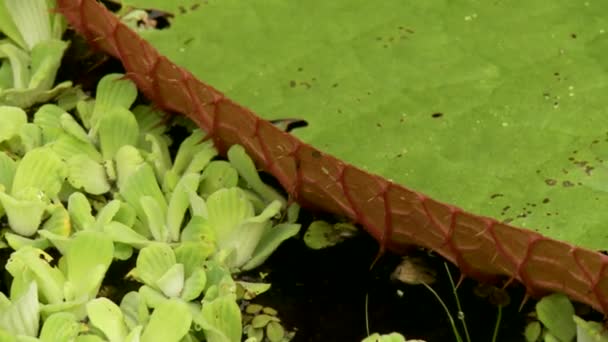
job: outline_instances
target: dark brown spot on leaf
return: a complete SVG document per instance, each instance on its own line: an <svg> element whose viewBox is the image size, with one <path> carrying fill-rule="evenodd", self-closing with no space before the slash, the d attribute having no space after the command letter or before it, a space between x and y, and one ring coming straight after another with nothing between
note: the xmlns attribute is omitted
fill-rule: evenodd
<svg viewBox="0 0 608 342"><path fill-rule="evenodd" d="M504 195L500 193L496 193L494 194L493 194L489 197L492 199L499 197L505 196Z"/></svg>
<svg viewBox="0 0 608 342"><path fill-rule="evenodd" d="M557 184L557 180L553 179L545 179L545 183L550 186L553 186Z"/></svg>
<svg viewBox="0 0 608 342"><path fill-rule="evenodd" d="M290 87L293 88L296 86L296 82L293 80L292 79L289 83Z"/></svg>
<svg viewBox="0 0 608 342"><path fill-rule="evenodd" d="M570 38L576 39L577 37L578 36L574 33L573 32L570 36L572 37Z"/></svg>
<svg viewBox="0 0 608 342"><path fill-rule="evenodd" d="M437 113L433 113L431 116L434 118L439 118L443 116L443 113L439 112L435 112Z"/></svg>
<svg viewBox="0 0 608 342"><path fill-rule="evenodd" d="M564 181L563 180L562 185L565 187L570 187L575 186L573 185L575 184L570 181L566 181L568 180Z"/></svg>

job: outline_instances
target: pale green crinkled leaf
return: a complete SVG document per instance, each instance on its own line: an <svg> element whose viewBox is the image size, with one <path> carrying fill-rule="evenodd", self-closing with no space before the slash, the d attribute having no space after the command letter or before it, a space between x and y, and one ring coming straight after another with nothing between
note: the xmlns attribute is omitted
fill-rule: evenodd
<svg viewBox="0 0 608 342"><path fill-rule="evenodd" d="M183 302L176 300L168 300L156 308L150 316L150 320L143 332L141 338L141 342L178 342L188 333L192 320L192 315L189 309Z"/></svg>
<svg viewBox="0 0 608 342"><path fill-rule="evenodd" d="M45 103L50 101L65 92L70 90L72 85L71 81L66 81L56 85L54 88L48 90L30 89L8 89L0 92L0 103L8 104L24 108L28 108L38 103Z"/></svg>
<svg viewBox="0 0 608 342"><path fill-rule="evenodd" d="M63 301L63 288L65 279L62 273L56 267L51 267L48 262L53 259L42 250L26 246L12 253L5 269L15 278L19 275L29 271L38 285L40 296L41 303L58 303Z"/></svg>
<svg viewBox="0 0 608 342"><path fill-rule="evenodd" d="M115 107L126 109L130 108L137 96L137 90L134 84L130 80L124 79L124 74L108 74L101 79L97 86L95 105L91 118L91 122L94 132L97 131L95 127L100 119L111 111Z"/></svg>
<svg viewBox="0 0 608 342"><path fill-rule="evenodd" d="M562 294L552 294L541 299L536 305L536 311L539 320L547 329L554 336L561 341L570 341L576 336L576 325L573 319L574 313L574 308L568 297Z"/></svg>
<svg viewBox="0 0 608 342"><path fill-rule="evenodd" d="M190 136L185 139L180 145L173 164L172 170L175 174L180 175L184 173L188 169L194 158L199 153L203 153L204 157L210 156L210 158L216 155L217 152L210 141L203 142L205 135L205 133L199 129L195 129Z"/></svg>
<svg viewBox="0 0 608 342"><path fill-rule="evenodd" d="M68 199L68 211L75 230L84 230L91 226L95 223L95 219L92 214L92 209L90 204L88 200L85 195L80 192L73 192Z"/></svg>
<svg viewBox="0 0 608 342"><path fill-rule="evenodd" d="M11 44L0 42L0 59L4 58L8 58L13 75L12 84L12 89L21 90L26 88L30 75L29 67L31 60L30 56L26 52ZM10 89L7 89L0 91L0 104L8 104L14 106L22 107L7 98L7 93ZM27 101L26 99L21 101Z"/></svg>
<svg viewBox="0 0 608 342"><path fill-rule="evenodd" d="M107 298L97 298L87 303L86 308L89 319L94 326L102 331L109 342L123 342L129 332L124 320L123 314L119 306L118 306Z"/></svg>
<svg viewBox="0 0 608 342"><path fill-rule="evenodd" d="M83 124L84 128L91 129L92 125L91 120L95 106L96 101L93 99L82 99L76 103L76 114Z"/></svg>
<svg viewBox="0 0 608 342"><path fill-rule="evenodd" d="M203 171L200 184L198 191L203 198L207 198L212 193L222 188L229 188L237 186L238 182L238 171L228 162L219 160L210 162Z"/></svg>
<svg viewBox="0 0 608 342"><path fill-rule="evenodd" d="M60 203L54 204L47 208L47 212L51 215L43 224L41 228L52 233L60 236L67 237L70 235L72 229L71 225L70 214L66 208Z"/></svg>
<svg viewBox="0 0 608 342"><path fill-rule="evenodd" d="M281 202L273 201L260 215L252 217L253 210L251 205L244 197L243 193L237 188L218 190L208 198L209 222L210 227L214 230L219 248L228 251L233 251L235 258L230 266L239 268L249 262L262 237L268 229L271 223L269 219L278 214L281 208ZM255 267L268 256L272 247L279 244L286 236L281 234L271 235L266 243L267 249L261 249L258 260L250 264L249 268ZM290 236L296 233L288 225Z"/></svg>
<svg viewBox="0 0 608 342"><path fill-rule="evenodd" d="M75 155L84 154L88 156L92 159L99 162L103 160L101 154L90 141L86 142L66 133L62 133L58 138L49 145L54 152L60 157L65 160L70 158Z"/></svg>
<svg viewBox="0 0 608 342"><path fill-rule="evenodd" d="M169 268L154 284L157 288L161 290L164 295L170 298L175 298L179 297L182 290L184 286L184 264L176 263Z"/></svg>
<svg viewBox="0 0 608 342"><path fill-rule="evenodd" d="M145 141L150 143L151 148L151 152L147 155L146 159L154 166L157 177L161 180L167 171L171 168L172 164L171 157L168 148L167 142L162 137L155 134L145 134ZM141 147L146 144L140 143Z"/></svg>
<svg viewBox="0 0 608 342"><path fill-rule="evenodd" d="M153 243L145 237L127 226L119 222L114 221L104 226L103 230L105 234L110 237L113 241L122 243L127 244L135 248L141 249Z"/></svg>
<svg viewBox="0 0 608 342"><path fill-rule="evenodd" d="M573 318L577 327L577 335L576 333L577 342L608 342L608 332L602 324L598 322L586 321L574 315Z"/></svg>
<svg viewBox="0 0 608 342"><path fill-rule="evenodd" d="M117 180L118 188L122 189L127 179L129 179L131 175L137 171L139 167L144 163L144 159L138 149L132 146L126 145L119 149L115 157L116 165Z"/></svg>
<svg viewBox="0 0 608 342"><path fill-rule="evenodd" d="M34 337L38 336L39 322L40 318L38 298L38 289L35 282L31 282L28 287L27 291L18 298L14 298L10 306L0 310L0 328L1 328L10 333L17 335L22 335Z"/></svg>
<svg viewBox="0 0 608 342"><path fill-rule="evenodd" d="M80 85L76 85L58 95L56 99L57 105L61 108L66 111L71 111L76 108L79 101L89 98L82 89Z"/></svg>
<svg viewBox="0 0 608 342"><path fill-rule="evenodd" d="M0 116L2 119L2 125L0 125L0 143L4 141L8 140L18 135L21 129L21 127L27 123L27 114L22 109L18 107L6 106L0 106Z"/></svg>
<svg viewBox="0 0 608 342"><path fill-rule="evenodd" d="M44 200L39 198L23 199L18 199L5 193L0 191L0 202L8 218L9 225L10 229L19 234L28 237L34 235L41 223L43 215L48 204Z"/></svg>
<svg viewBox="0 0 608 342"><path fill-rule="evenodd" d="M6 6L4 1L0 1L0 32L1 32L12 40L18 45L23 48L27 47L26 46L25 42L13 20L11 14Z"/></svg>
<svg viewBox="0 0 608 342"><path fill-rule="evenodd" d="M143 326L138 326L132 329L125 341L126 342L140 342L141 340L141 335L143 330Z"/></svg>
<svg viewBox="0 0 608 342"><path fill-rule="evenodd" d="M294 236L300 231L300 224L295 224L283 223L275 226L265 231L265 232L259 241L249 261L243 265L242 270L249 270L260 266L279 246L282 242Z"/></svg>
<svg viewBox="0 0 608 342"><path fill-rule="evenodd" d="M135 275L145 284L152 286L172 267L176 264L176 260L175 253L168 244L154 244L141 249L136 262Z"/></svg>
<svg viewBox="0 0 608 342"><path fill-rule="evenodd" d="M76 234L65 255L67 271L66 294L66 299L71 300L85 298L94 298L100 287L106 271L112 262L113 254L113 244L111 239L102 233L91 231L81 231Z"/></svg>
<svg viewBox="0 0 608 342"><path fill-rule="evenodd" d="M26 153L34 149L42 146L42 134L41 129L36 125L31 123L27 123L22 126L19 133L19 137L22 144Z"/></svg>
<svg viewBox="0 0 608 342"><path fill-rule="evenodd" d="M83 190L88 193L95 195L100 195L110 191L111 187L108 181L105 169L102 165L84 154L80 154L72 157L67 160L68 174L67 178L69 182L74 188Z"/></svg>
<svg viewBox="0 0 608 342"><path fill-rule="evenodd" d="M114 258L118 260L129 260L133 254L134 250L134 249L131 245L115 241L114 246Z"/></svg>
<svg viewBox="0 0 608 342"><path fill-rule="evenodd" d="M46 1L34 0L5 0L5 4L28 49L31 50L34 46L40 42L52 39L51 32L52 34L49 14L49 9Z"/></svg>
<svg viewBox="0 0 608 342"><path fill-rule="evenodd" d="M119 210L118 210L112 219L123 224L128 227L132 227L136 221L136 215L135 211L133 207L127 203L121 201Z"/></svg>
<svg viewBox="0 0 608 342"><path fill-rule="evenodd" d="M255 215L253 207L239 188L232 188L230 189L221 189L215 192L207 198L208 223L215 233L216 241L227 241L234 232L243 221Z"/></svg>
<svg viewBox="0 0 608 342"><path fill-rule="evenodd" d="M187 192L189 200L191 211L191 215L193 216L208 217L207 207L204 199L196 193L196 191L191 190L193 191L188 190Z"/></svg>
<svg viewBox="0 0 608 342"><path fill-rule="evenodd" d="M125 322L129 329L133 329L139 325L145 325L149 318L149 311L143 298L138 292L132 291L124 295L121 301L120 306L122 313L123 313Z"/></svg>
<svg viewBox="0 0 608 342"><path fill-rule="evenodd" d="M26 246L28 246L39 249L43 250L51 246L51 243L45 237L39 238L35 238L33 239L24 237L20 235L12 233L8 231L4 233L4 238L8 246L14 250L17 250Z"/></svg>
<svg viewBox="0 0 608 342"><path fill-rule="evenodd" d="M187 242L182 242L176 247L174 251L176 258L176 262L184 265L185 271L185 277L190 277L198 268L203 266L205 260L211 256L215 250L215 247L211 243L203 241L185 241Z"/></svg>
<svg viewBox="0 0 608 342"><path fill-rule="evenodd" d="M41 147L33 150L27 153L20 162L17 168L13 181L12 190L12 194L17 195L17 191L27 188L34 188L43 191L48 198L53 198L57 196L67 175L67 168L64 162L50 149L45 147Z"/></svg>
<svg viewBox="0 0 608 342"><path fill-rule="evenodd" d="M72 313L65 312L61 312L50 315L45 321L39 336L41 342L69 342L74 340L80 331L80 324Z"/></svg>
<svg viewBox="0 0 608 342"><path fill-rule="evenodd" d="M206 282L207 280L205 270L201 267L196 267L192 273L186 280L184 284L182 293L181 294L181 298L185 301L192 301L199 297L202 293L206 286Z"/></svg>
<svg viewBox="0 0 608 342"><path fill-rule="evenodd" d="M105 160L114 158L119 149L126 145L134 146L138 143L139 135L139 131L138 124L133 114L127 108L116 107L108 110L99 118L98 127L98 137L102 154Z"/></svg>
<svg viewBox="0 0 608 342"><path fill-rule="evenodd" d="M208 164L211 160L213 158L218 154L214 146L210 143L206 143L205 148L201 150L196 153L186 169L182 174L195 173L200 173Z"/></svg>
<svg viewBox="0 0 608 342"><path fill-rule="evenodd" d="M259 176L258 171L250 157L246 153L243 147L239 145L233 145L228 151L227 155L229 160L232 165L238 172L241 177L246 180L247 184L257 193L261 196L268 202L278 200L284 208L286 205L286 201L281 194L280 194L272 187L263 183Z"/></svg>
<svg viewBox="0 0 608 342"><path fill-rule="evenodd" d="M68 134L74 137L83 142L88 143L92 143L92 142L87 133L81 125L75 120L73 116L65 112L59 116L59 123L62 129Z"/></svg>
<svg viewBox="0 0 608 342"><path fill-rule="evenodd" d="M154 109L152 106L138 105L132 109L132 113L134 114L140 129L140 137L139 146L144 146L147 139L146 136L150 134L161 137L165 144L170 144L170 139L163 135L165 132L167 127L164 123L166 114L159 110Z"/></svg>
<svg viewBox="0 0 608 342"><path fill-rule="evenodd" d="M97 214L95 223L96 227L95 229L101 231L105 225L113 221L114 218L121 208L123 203L119 200L114 199L116 200L112 200L106 204L99 210Z"/></svg>
<svg viewBox="0 0 608 342"><path fill-rule="evenodd" d="M63 133L63 129L61 123L61 117L65 112L65 110L53 104L45 104L38 109L34 115L34 119L33 122L41 128L42 132L43 143L45 144L55 140Z"/></svg>
<svg viewBox="0 0 608 342"><path fill-rule="evenodd" d="M8 190L12 188L12 184L13 180L17 167L17 163L3 151L0 151L0 185L4 186L4 189Z"/></svg>
<svg viewBox="0 0 608 342"><path fill-rule="evenodd" d="M190 204L190 199L188 193L190 191L195 191L198 186L200 177L199 173L186 173L180 180L176 186L170 198L167 211L166 224L170 240L171 241L178 241L182 224L187 210Z"/></svg>
<svg viewBox="0 0 608 342"><path fill-rule="evenodd" d="M207 341L212 342L240 342L242 334L241 317L241 312L236 302L236 298L232 295L226 295L209 302L203 300L202 313L202 321L198 322L203 328Z"/></svg>
<svg viewBox="0 0 608 342"><path fill-rule="evenodd" d="M209 227L206 219L201 216L192 216L188 223L181 232L180 239L182 242L187 241L201 241L207 238L211 241L215 241L215 237L213 231Z"/></svg>
<svg viewBox="0 0 608 342"><path fill-rule="evenodd" d="M152 197L158 205L160 213L166 213L167 205L165 198L156 180L152 167L148 164L142 164L133 172L129 176L123 183L122 186L119 186L120 194L129 204L133 206L137 213L138 217L142 218L146 215L140 201L143 197L148 196ZM119 168L119 180L120 178L120 166ZM164 220L160 223L164 224Z"/></svg>
<svg viewBox="0 0 608 342"><path fill-rule="evenodd" d="M34 46L31 52L31 68L32 72L29 80L28 89L32 89L42 91L47 91L53 88L55 82L55 78L61 62L64 53L69 43L56 38L51 40L41 41ZM72 82L62 82L71 86Z"/></svg>
<svg viewBox="0 0 608 342"><path fill-rule="evenodd" d="M65 312L73 314L79 321L86 319L86 310L85 306L88 299L83 298L82 300L76 300L60 302L55 304L50 304L42 305L40 309L40 313L43 320L52 315L58 313Z"/></svg>
<svg viewBox="0 0 608 342"><path fill-rule="evenodd" d="M156 308L162 304L169 300L162 292L147 285L144 285L139 288L139 293L145 302L148 307L152 309Z"/></svg>
<svg viewBox="0 0 608 342"><path fill-rule="evenodd" d="M139 200L144 213L144 221L154 239L160 242L170 242L169 233L165 224L166 220L166 211L163 210L160 203L150 196L144 196Z"/></svg>

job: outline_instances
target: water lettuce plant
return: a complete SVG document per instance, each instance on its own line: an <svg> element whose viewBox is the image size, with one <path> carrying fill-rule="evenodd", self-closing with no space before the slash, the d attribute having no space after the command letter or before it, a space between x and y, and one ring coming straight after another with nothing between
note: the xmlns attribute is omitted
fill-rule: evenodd
<svg viewBox="0 0 608 342"><path fill-rule="evenodd" d="M102 78L97 87L96 98L82 97L70 105L45 104L30 113L21 107L0 105L0 217L6 216L8 224L2 227L2 247L14 249L5 269L13 276L10 297L0 297L0 333L8 339L38 340L163 341L240 341L243 329L239 298L251 298L269 288L269 284L258 284L234 280L233 273L257 267L286 239L298 233L300 226L296 223L298 207L290 204L276 191L262 182L253 163L240 146L231 147L228 160L217 160L218 152L199 129L194 129L182 140L173 157L169 149L172 143L161 113L145 106L134 106L138 89L120 74L111 74ZM134 260L134 267L127 276L142 285L124 296L119 304L99 295L104 285L104 278L113 260ZM267 332L276 341L284 340L288 334L277 334L276 321ZM86 329L79 322L86 318Z"/></svg>
<svg viewBox="0 0 608 342"><path fill-rule="evenodd" d="M45 1L33 0L0 0L0 31L5 37L0 36L0 104L17 106L26 108L36 103L43 103L70 89L72 82L68 81L55 85L55 78L60 65L61 59L68 45L66 41L60 40L67 25L63 16L49 10L56 6L54 0Z"/></svg>

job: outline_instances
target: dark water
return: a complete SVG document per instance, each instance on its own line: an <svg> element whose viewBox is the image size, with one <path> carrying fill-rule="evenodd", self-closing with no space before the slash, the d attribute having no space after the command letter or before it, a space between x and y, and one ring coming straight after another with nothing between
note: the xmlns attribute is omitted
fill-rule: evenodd
<svg viewBox="0 0 608 342"><path fill-rule="evenodd" d="M385 255L370 272L369 268L376 255L378 244L363 232L357 237L329 249L318 251L309 250L301 240L293 239L284 243L258 271L249 274L253 275L260 271L269 273L266 279L273 284L271 290L257 298L254 302L276 308L286 328L297 328L295 341L361 341L366 335L365 308L365 296L369 296L368 314L370 330L374 332L387 333L395 331L402 333L408 339L418 338L429 342L442 341L456 341L445 311L429 290L420 285L406 285L390 280L390 274L401 259L395 255ZM497 307L473 294L473 287L478 283L466 279L458 291L472 341L491 341L497 312ZM525 324L525 314L517 311L524 293L517 286L510 290L512 303L503 309L503 316L498 341L523 341L523 332ZM433 287L446 303L456 319L456 307L449 280L441 258L437 257L430 261L438 271L438 278ZM529 312L532 304L526 304L522 312ZM458 270L451 268L453 277L458 278ZM404 292L401 297L397 293L398 289Z"/></svg>

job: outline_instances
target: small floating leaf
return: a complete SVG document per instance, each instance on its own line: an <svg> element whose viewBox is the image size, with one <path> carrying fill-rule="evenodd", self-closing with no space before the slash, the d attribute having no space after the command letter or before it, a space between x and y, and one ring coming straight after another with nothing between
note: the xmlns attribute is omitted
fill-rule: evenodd
<svg viewBox="0 0 608 342"><path fill-rule="evenodd" d="M99 120L98 132L100 145L103 157L107 160L113 158L121 147L127 145L135 146L139 138L139 130L137 122L133 114L128 110L124 108L116 107L103 114Z"/></svg>
<svg viewBox="0 0 608 342"><path fill-rule="evenodd" d="M150 316L150 320L143 332L141 339L142 342L178 342L187 334L192 322L192 315L189 308L183 302L176 300L168 300L157 307ZM207 339L210 342L214 341Z"/></svg>
<svg viewBox="0 0 608 342"><path fill-rule="evenodd" d="M268 202L275 200L279 201L283 207L286 205L286 200L273 188L263 183L255 166L251 158L246 153L243 147L239 145L233 145L228 151L228 158L233 167L236 168L240 176L247 182L250 187Z"/></svg>
<svg viewBox="0 0 608 342"><path fill-rule="evenodd" d="M135 273L137 277L144 283L148 285L153 285L172 267L176 264L176 259L173 250L166 244L155 244L142 248L137 259Z"/></svg>
<svg viewBox="0 0 608 342"><path fill-rule="evenodd" d="M34 235L41 223L43 214L47 206L47 203L41 199L37 198L25 199L18 199L3 192L0 192L0 201L8 218L10 228L15 232L26 237Z"/></svg>
<svg viewBox="0 0 608 342"><path fill-rule="evenodd" d="M573 319L574 313L574 307L566 295L556 293L542 298L536 305L536 310L539 319L552 335L562 341L570 341L576 336L576 325Z"/></svg>
<svg viewBox="0 0 608 342"><path fill-rule="evenodd" d="M97 86L96 99L93 113L91 119L91 124L95 127L99 119L100 119L114 108L116 107L126 109L130 108L137 96L137 90L134 84L130 80L124 79L124 75L120 74L108 74L101 79Z"/></svg>
<svg viewBox="0 0 608 342"><path fill-rule="evenodd" d="M7 307L0 310L0 328L15 335L22 335L36 337L38 334L40 316L39 312L38 293L36 282L31 282L28 286L26 291L18 298L17 298Z"/></svg>
<svg viewBox="0 0 608 342"><path fill-rule="evenodd" d="M108 181L104 166L94 160L83 154L82 154L71 157L67 162L68 172L68 181L75 189L82 189L86 192L95 195L100 195L110 191L111 187Z"/></svg>
<svg viewBox="0 0 608 342"><path fill-rule="evenodd" d="M27 117L26 113L22 109L18 107L6 106L0 106L0 116L2 119L2 125L0 125L0 142L6 141L18 135L20 131L21 127L27 123Z"/></svg>
<svg viewBox="0 0 608 342"><path fill-rule="evenodd" d="M20 190L28 188L34 188L43 191L48 198L53 198L57 196L67 175L67 168L64 162L51 150L45 147L41 147L28 152L21 161L18 166L13 180L12 193L15 194Z"/></svg>
<svg viewBox="0 0 608 342"><path fill-rule="evenodd" d="M59 312L51 315L46 319L40 333L40 342L56 342L71 341L76 338L80 330L80 325L75 316L68 312Z"/></svg>
<svg viewBox="0 0 608 342"><path fill-rule="evenodd" d="M89 319L94 326L101 330L109 342L123 342L128 333L127 327L124 321L123 314L120 308L113 302L106 298L96 298L86 304L86 309Z"/></svg>

